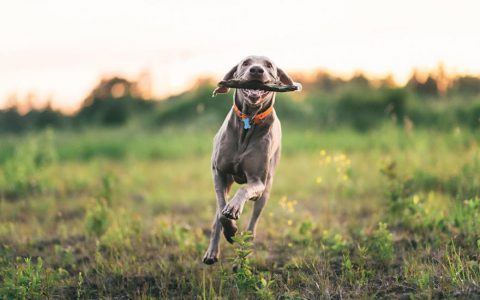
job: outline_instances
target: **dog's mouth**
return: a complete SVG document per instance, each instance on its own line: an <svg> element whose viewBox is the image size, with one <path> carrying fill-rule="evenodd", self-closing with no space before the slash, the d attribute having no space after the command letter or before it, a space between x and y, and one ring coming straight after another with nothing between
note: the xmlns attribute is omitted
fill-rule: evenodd
<svg viewBox="0 0 480 300"><path fill-rule="evenodd" d="M271 91L267 91L258 89L241 89L242 93L243 93L251 100L255 102L256 102L261 99L266 97L270 92Z"/></svg>
<svg viewBox="0 0 480 300"><path fill-rule="evenodd" d="M261 99L263 99L271 93L270 91L266 91L259 88L256 88L252 89L240 89L242 92L251 102L256 103L260 102ZM269 82L267 81L259 81L259 82L264 84Z"/></svg>

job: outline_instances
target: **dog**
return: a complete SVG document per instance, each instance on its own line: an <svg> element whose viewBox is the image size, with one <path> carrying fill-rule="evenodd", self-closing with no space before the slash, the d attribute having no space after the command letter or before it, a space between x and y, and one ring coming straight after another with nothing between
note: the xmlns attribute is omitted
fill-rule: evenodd
<svg viewBox="0 0 480 300"><path fill-rule="evenodd" d="M212 158L211 163L213 180L217 203L217 208L213 222L209 245L203 258L204 263L210 265L218 261L220 236L222 231L227 241L233 243L232 239L237 231L236 221L240 216L247 200L254 200L254 207L247 229L255 235L258 220L269 197L275 171L280 159L281 151L281 125L273 108L276 93L268 91L243 89L236 89L234 95L234 104L214 138ZM296 83L280 68L275 65L272 60L262 56L248 56L237 64L224 76L223 80L239 79L248 81L253 80L265 83L280 82L287 85L296 85L300 88L300 84ZM237 191L231 200L227 203L227 197L233 182L246 185ZM213 96L222 93L228 93L229 88L219 87L213 91Z"/></svg>

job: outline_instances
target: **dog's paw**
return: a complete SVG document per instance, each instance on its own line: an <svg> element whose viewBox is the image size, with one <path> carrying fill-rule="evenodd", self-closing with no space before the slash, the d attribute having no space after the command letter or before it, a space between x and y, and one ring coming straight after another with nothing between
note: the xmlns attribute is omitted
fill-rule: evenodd
<svg viewBox="0 0 480 300"><path fill-rule="evenodd" d="M222 215L229 219L236 220L238 219L243 209L244 208L240 205L234 203L236 202L233 200L226 204L226 205L222 211Z"/></svg>
<svg viewBox="0 0 480 300"><path fill-rule="evenodd" d="M206 265L211 265L217 262L218 260L218 251L207 250L203 258L203 263L208 264Z"/></svg>
<svg viewBox="0 0 480 300"><path fill-rule="evenodd" d="M220 219L220 223L222 224L223 228L223 232L224 236L229 243L233 244L234 242L232 238L233 237L234 237L238 229L235 221L228 218L224 216L221 216Z"/></svg>

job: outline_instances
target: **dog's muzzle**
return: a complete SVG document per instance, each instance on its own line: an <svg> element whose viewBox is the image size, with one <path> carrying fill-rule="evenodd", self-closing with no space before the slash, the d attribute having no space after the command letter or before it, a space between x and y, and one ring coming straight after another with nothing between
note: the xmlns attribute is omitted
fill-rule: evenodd
<svg viewBox="0 0 480 300"><path fill-rule="evenodd" d="M255 89L241 89L241 90L244 94L244 95L248 97L248 99L254 102L256 102L261 99L267 96L270 92L271 91L267 91Z"/></svg>

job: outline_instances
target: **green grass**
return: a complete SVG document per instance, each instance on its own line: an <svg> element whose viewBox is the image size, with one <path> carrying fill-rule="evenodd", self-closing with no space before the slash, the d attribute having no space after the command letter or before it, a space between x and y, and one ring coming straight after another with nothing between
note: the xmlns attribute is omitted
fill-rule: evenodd
<svg viewBox="0 0 480 300"><path fill-rule="evenodd" d="M452 132L402 128L386 125L362 134L345 128L329 131L284 129L282 158L276 176L271 198L260 221L256 239L252 245L248 234L239 236L236 244L231 245L222 240L220 262L213 266L202 265L201 259L207 246L210 223L216 209L209 162L214 130L181 129L147 130L133 127L77 131L43 132L26 136L1 136L0 150L0 298L160 298L199 298L206 299L259 298L266 299L408 297L480 297L480 168L479 137L477 132L461 129ZM246 226L251 207L249 203L240 220L241 229Z"/></svg>

